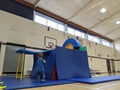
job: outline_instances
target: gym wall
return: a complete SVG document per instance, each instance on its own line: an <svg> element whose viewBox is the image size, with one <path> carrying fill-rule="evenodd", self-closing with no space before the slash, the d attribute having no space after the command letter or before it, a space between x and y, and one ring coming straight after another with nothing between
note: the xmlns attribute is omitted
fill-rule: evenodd
<svg viewBox="0 0 120 90"><path fill-rule="evenodd" d="M76 37L69 34L67 34L58 30L56 30L52 28L51 27L49 31L48 28L49 27L33 22L33 21L10 13L0 10L0 33L0 41L5 42L3 43L10 42L20 44L27 45L25 46L40 48L47 49L44 45L44 40L45 36L52 37L50 38L55 38L57 40L57 44L58 46L62 46L62 45L67 38L70 37ZM115 57L113 57L114 53L114 49L109 47L104 46L99 44L93 43L95 42L91 42L85 39L79 38L81 42L82 39L82 44L83 46L87 46L88 54L90 56L94 56L102 58L108 58L110 59ZM0 61L0 64L3 64L4 58L2 58ZM4 52L6 52L2 50L1 56L4 57ZM101 70L106 71L106 68L102 68ZM0 65L1 71L2 69L2 65ZM100 67L101 69L101 66L97 66ZM100 55L100 56L98 55L99 53ZM95 63L92 64L95 65ZM96 61L98 60L97 58ZM26 64L27 66L27 63Z"/></svg>

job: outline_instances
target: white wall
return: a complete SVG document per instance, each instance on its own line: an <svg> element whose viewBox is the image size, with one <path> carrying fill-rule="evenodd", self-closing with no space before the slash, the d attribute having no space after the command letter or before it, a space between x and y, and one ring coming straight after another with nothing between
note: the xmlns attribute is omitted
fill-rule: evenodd
<svg viewBox="0 0 120 90"><path fill-rule="evenodd" d="M115 59L118 60L119 60L119 61L115 61L115 69L116 71L120 71L120 43L120 39L118 39L114 42L115 50Z"/></svg>
<svg viewBox="0 0 120 90"><path fill-rule="evenodd" d="M120 71L120 61L116 61L114 62L115 64L115 69L116 71Z"/></svg>
<svg viewBox="0 0 120 90"><path fill-rule="evenodd" d="M58 43L58 45L62 45L64 40L66 39L66 37L64 33L57 30L55 30L51 28L49 32L47 29L47 27L36 23L32 21L18 16L4 12L5 11L0 11L0 20L1 18L0 25L1 29L0 30L1 34L0 32L0 41L8 42L6 41L17 43L24 44L30 46L39 47L44 48L44 36L48 36L54 38L56 38Z"/></svg>
<svg viewBox="0 0 120 90"><path fill-rule="evenodd" d="M115 57L116 59L120 59L120 39L119 39L114 42L115 48Z"/></svg>
<svg viewBox="0 0 120 90"><path fill-rule="evenodd" d="M98 72L107 72L107 69L106 60L102 59L94 58L90 58L89 56L89 61L90 69L94 70L98 70Z"/></svg>
<svg viewBox="0 0 120 90"><path fill-rule="evenodd" d="M5 42L10 42L15 43L22 44L33 47L42 48L47 48L44 45L44 37L46 36L51 37L57 39L57 44L58 46L62 46L64 42L68 37L68 36L72 37L76 37L69 34L65 34L65 33L58 30L57 30L50 28L50 31L48 31L46 26L42 25L39 24L27 19L11 14L0 10L0 41ZM98 54L100 55L99 57L106 58L114 58L114 49L98 44L92 42L88 42L88 40L83 39L79 38L81 42L82 39L83 46L87 46L88 55L93 56L94 56L98 57L98 55ZM103 71L106 71L106 64L103 68L101 65L103 64L98 64L103 62L101 61L96 59L92 62L90 62L90 67L94 67L95 63L98 63L95 65L99 65L97 67ZM27 63L28 62L25 62L25 70L26 72L28 68L29 70L29 66L28 64L32 65L32 62ZM30 56L26 56L26 61L28 61L30 61L28 60L33 57ZM4 55L4 52L2 52L2 55Z"/></svg>
<svg viewBox="0 0 120 90"><path fill-rule="evenodd" d="M4 62L4 58L5 54L6 45L1 45L0 54L0 77L2 74L3 66Z"/></svg>

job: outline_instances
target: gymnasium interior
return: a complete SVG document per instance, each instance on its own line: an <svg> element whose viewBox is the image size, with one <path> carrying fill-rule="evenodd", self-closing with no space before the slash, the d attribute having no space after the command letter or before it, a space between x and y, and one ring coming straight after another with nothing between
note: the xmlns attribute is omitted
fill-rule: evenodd
<svg viewBox="0 0 120 90"><path fill-rule="evenodd" d="M0 90L62 90L60 89L69 90L120 90L120 0L0 0ZM36 78L36 72L35 70L37 57L36 55L40 52L42 52L46 61L45 67L46 77L45 82L38 82Z"/></svg>

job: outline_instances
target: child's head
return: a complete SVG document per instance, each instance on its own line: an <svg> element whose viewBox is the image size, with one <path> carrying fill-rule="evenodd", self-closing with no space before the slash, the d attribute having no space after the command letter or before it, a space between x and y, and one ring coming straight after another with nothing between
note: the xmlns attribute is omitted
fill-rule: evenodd
<svg viewBox="0 0 120 90"><path fill-rule="evenodd" d="M39 52L41 53L38 53L38 58L42 58L43 57L43 53Z"/></svg>

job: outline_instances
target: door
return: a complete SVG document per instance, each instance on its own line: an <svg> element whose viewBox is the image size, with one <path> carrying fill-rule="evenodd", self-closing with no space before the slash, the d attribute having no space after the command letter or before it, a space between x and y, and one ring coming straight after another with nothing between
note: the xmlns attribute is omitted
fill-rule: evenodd
<svg viewBox="0 0 120 90"><path fill-rule="evenodd" d="M6 46L6 52L5 52L5 60L4 59L3 74L15 74L16 73L16 68L18 63L18 54L16 53L16 50L17 50L21 48L21 49L25 49L26 48L18 45L16 46L16 45L8 45ZM20 60L20 66L21 66L21 60ZM20 72L20 70L18 72ZM20 58L20 59L22 59ZM20 68L22 68L20 67ZM22 57L22 56L21 56Z"/></svg>
<svg viewBox="0 0 120 90"><path fill-rule="evenodd" d="M107 67L108 73L111 73L111 69L110 60L107 60Z"/></svg>

